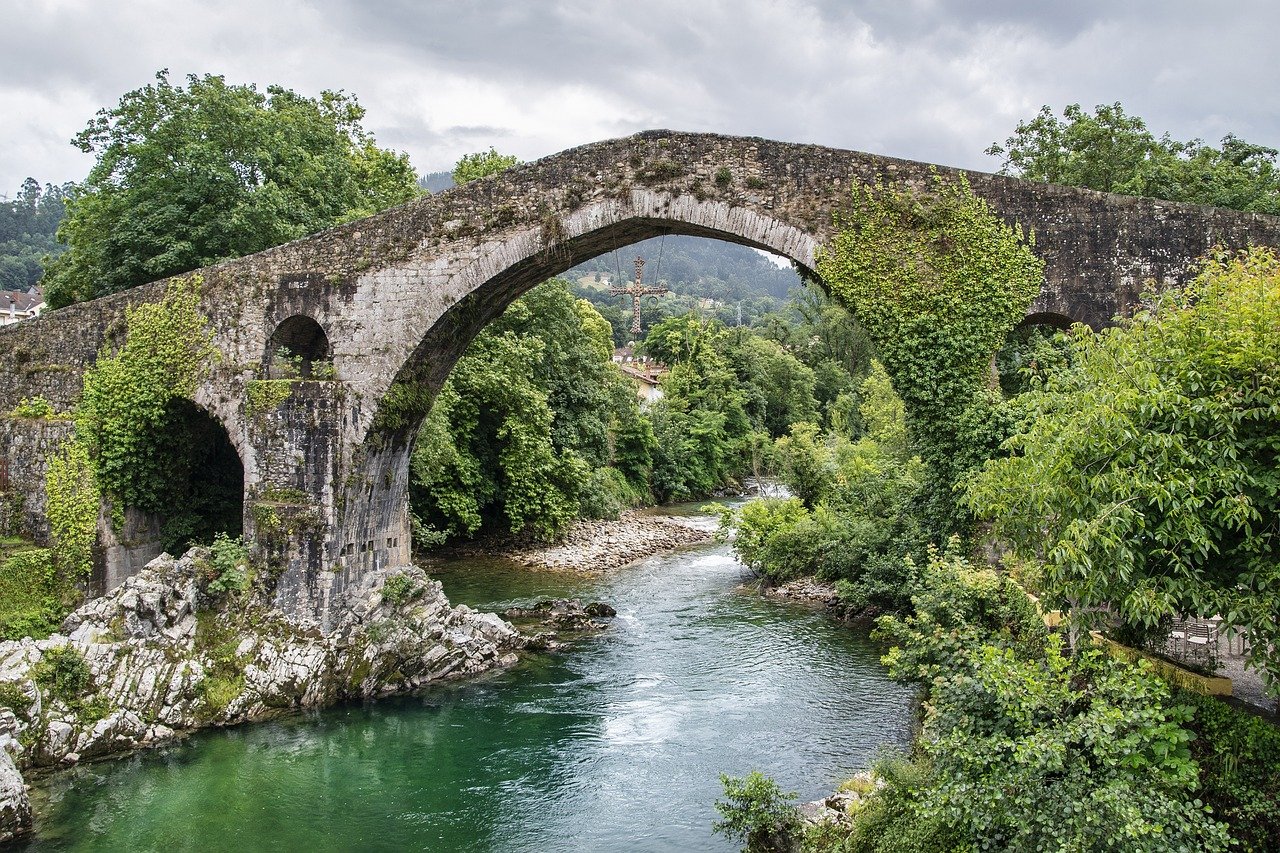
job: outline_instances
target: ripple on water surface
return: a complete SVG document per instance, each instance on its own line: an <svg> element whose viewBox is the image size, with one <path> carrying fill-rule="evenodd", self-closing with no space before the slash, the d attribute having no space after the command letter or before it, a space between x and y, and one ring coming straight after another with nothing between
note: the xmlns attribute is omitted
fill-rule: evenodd
<svg viewBox="0 0 1280 853"><path fill-rule="evenodd" d="M438 567L447 592L459 603L500 608L548 596L571 595L611 602L619 613L608 633L582 642L570 655L533 657L509 672L433 689L418 697L340 708L270 723L204 733L163 749L73 769L37 783L38 836L24 847L31 850L291 850L642 851L735 850L734 844L710 834L721 773L739 774L758 767L810 800L871 762L883 745L904 745L909 737L911 692L888 681L867 638L802 606L767 600L739 588L744 572L725 546L712 545L656 556L602 579L523 571L500 561L469 560Z"/></svg>

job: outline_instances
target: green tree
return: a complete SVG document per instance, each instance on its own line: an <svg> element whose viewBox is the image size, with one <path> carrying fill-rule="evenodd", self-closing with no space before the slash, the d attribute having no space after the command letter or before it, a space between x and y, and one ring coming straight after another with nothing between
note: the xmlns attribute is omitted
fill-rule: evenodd
<svg viewBox="0 0 1280 853"><path fill-rule="evenodd" d="M1193 283L1151 296L1146 308L1119 327L1096 334L1078 326L1072 336L1069 364L1017 401L1027 424L1009 443L1013 456L988 462L968 486L966 501L1022 554L1047 560L1046 589L1071 609L1077 624L1102 608L1136 627L1154 628L1173 614L1216 615L1251 632L1253 662L1280 677L1280 567L1275 558L1280 543L1280 261L1269 249L1210 259Z"/></svg>
<svg viewBox="0 0 1280 853"><path fill-rule="evenodd" d="M455 185L461 185L499 172L519 164L520 160L516 156L500 154L492 147L486 152L478 152L465 155L455 164L452 175Z"/></svg>
<svg viewBox="0 0 1280 853"><path fill-rule="evenodd" d="M817 420L817 402L814 395L815 385L815 372L775 342L739 329L724 339L722 345L726 361L730 364L738 380L737 384L744 396L744 406L753 430L768 434L771 439L784 435L792 424Z"/></svg>
<svg viewBox="0 0 1280 853"><path fill-rule="evenodd" d="M260 93L253 85L228 85L221 75L188 76L186 88L171 84L167 71L160 71L154 83L125 94L114 108L102 110L72 142L98 159L85 182L74 189L58 237L69 249L49 264L45 279L46 298L54 308L275 246L411 199L418 194L415 175L406 155L382 150L360 124L365 112L353 96L327 91L314 100L275 85Z"/></svg>
<svg viewBox="0 0 1280 853"><path fill-rule="evenodd" d="M551 538L577 516L607 517L649 499L649 470L654 444L653 430L640 412L634 388L612 362L608 325L590 305L571 296L566 282L556 279L540 285L518 300L477 336L455 367L419 434L412 461L412 498L423 545L444 535L470 535L487 523Z"/></svg>
<svg viewBox="0 0 1280 853"><path fill-rule="evenodd" d="M577 515L578 489L590 468L571 451L557 451L551 440L552 413L545 392L534 380L532 366L540 360L544 343L538 338L523 338L509 331L479 335L458 362L434 404L418 440L411 463L415 510L429 528L450 535L472 535L487 521L501 520L512 531L528 530L543 538L552 538Z"/></svg>
<svg viewBox="0 0 1280 853"><path fill-rule="evenodd" d="M58 186L47 184L42 187L34 178L27 178L12 201L0 202L0 290L24 290L38 283L42 276L45 256L57 255L64 247L57 243L55 233L65 214L65 201L73 186L69 184Z"/></svg>
<svg viewBox="0 0 1280 853"><path fill-rule="evenodd" d="M914 578L913 613L880 618L876 634L893 644L884 660L894 678L923 685L929 695L915 762L908 774L897 772L856 817L853 836L867 849L899 849L886 834L914 825L932 828L970 848L1093 851L1226 850L1227 835L1198 797L1198 769L1189 750L1191 710L1173 700L1167 688L1148 668L1111 660L1095 650L1073 659L1063 655L1059 638L1049 634L1030 600L1010 578L987 568L973 568L951 547L946 554L933 553Z"/></svg>
<svg viewBox="0 0 1280 853"><path fill-rule="evenodd" d="M664 397L649 409L656 441L653 453L653 485L655 496L664 501L704 497L730 485L738 478L752 471L753 453L768 435L757 441L747 409L747 397L726 353L730 347L729 334L718 321L702 319L689 314L665 319L652 327L643 344L644 351L672 367L662 382Z"/></svg>
<svg viewBox="0 0 1280 853"><path fill-rule="evenodd" d="M1217 149L1198 140L1178 142L1166 133L1157 139L1139 117L1127 115L1120 103L1096 106L1092 116L1075 103L1066 107L1060 120L1047 105L1032 119L1018 123L1014 134L1002 144L994 143L985 153L1002 158L1001 172L1029 180L1085 187L1097 190L1275 214L1280 213L1280 172L1276 168L1277 149L1251 144L1229 133Z"/></svg>

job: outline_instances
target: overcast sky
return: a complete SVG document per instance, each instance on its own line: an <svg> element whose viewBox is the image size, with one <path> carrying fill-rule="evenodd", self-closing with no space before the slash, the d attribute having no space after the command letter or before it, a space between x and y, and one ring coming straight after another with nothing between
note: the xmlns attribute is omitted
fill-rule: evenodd
<svg viewBox="0 0 1280 853"><path fill-rule="evenodd" d="M219 73L234 83L281 84L307 95L338 88L356 94L367 110L365 125L384 147L407 151L419 172L448 170L461 154L493 146L526 159L644 129L702 130L814 143L991 171L999 164L982 152L1043 105L1121 103L1154 130L1216 142L1228 131L1258 143L1280 147L1280 1L977 0L968 3L919 0L488 0L0 0L0 193L12 194L27 175L46 183L83 179L92 162L68 143L99 109L169 67L178 83L186 73Z"/></svg>

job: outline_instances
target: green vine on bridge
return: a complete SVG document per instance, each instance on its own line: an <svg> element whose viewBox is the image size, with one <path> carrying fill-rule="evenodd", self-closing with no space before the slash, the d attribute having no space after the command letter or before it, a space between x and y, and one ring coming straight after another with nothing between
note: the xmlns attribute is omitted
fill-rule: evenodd
<svg viewBox="0 0 1280 853"><path fill-rule="evenodd" d="M85 446L103 492L119 506L133 506L152 512L165 509L166 456L159 445L171 403L177 398L192 398L198 383L215 356L207 320L199 308L202 277L197 274L171 281L161 302L136 305L126 310L127 337L123 348L114 355L102 353L85 375L83 396L76 414L76 440Z"/></svg>
<svg viewBox="0 0 1280 853"><path fill-rule="evenodd" d="M75 581L87 578L91 572L101 494L93 467L83 445L73 439L68 441L50 458L46 476L47 514L50 525L53 558L63 577Z"/></svg>
<svg viewBox="0 0 1280 853"><path fill-rule="evenodd" d="M1043 262L1033 254L1034 236L1002 221L972 190L965 178L948 179L934 172L925 187L881 184L854 187L851 208L836 217L837 235L820 253L816 267L834 295L853 310L872 340L903 401L909 435L931 470L928 516L938 539L964 526L968 517L958 509L952 487L969 468L980 463L1004 436L993 403L984 390L992 356L1025 313L1043 282Z"/></svg>
<svg viewBox="0 0 1280 853"><path fill-rule="evenodd" d="M86 577L91 569L99 506L104 495L112 501L116 523L122 522L123 506L135 506L151 513L166 510L166 486L173 447L170 404L177 398L190 398L215 355L206 318L199 308L202 277L195 275L170 281L163 300L126 308L126 341L118 353L101 352L95 364L85 372L82 397L75 411L75 433L51 460L46 478L47 512L51 527L52 551L60 573L74 579Z"/></svg>

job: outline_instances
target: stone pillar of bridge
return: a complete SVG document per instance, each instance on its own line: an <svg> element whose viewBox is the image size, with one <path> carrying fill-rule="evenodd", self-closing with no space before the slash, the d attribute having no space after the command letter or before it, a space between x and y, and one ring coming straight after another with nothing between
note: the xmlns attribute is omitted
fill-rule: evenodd
<svg viewBox="0 0 1280 853"><path fill-rule="evenodd" d="M278 576L276 604L287 614L303 619L318 618L332 578L330 551L342 434L342 385L335 381L272 380L249 383L245 405L247 434L257 464L246 470L244 530L259 563Z"/></svg>
<svg viewBox="0 0 1280 853"><path fill-rule="evenodd" d="M411 562L411 534L407 510L408 446L371 449L353 445L344 384L339 381L299 380L250 383L246 400L247 430L257 463L252 473L246 470L245 531L259 561L277 575L275 603L283 612L302 623L315 622L327 631L344 592L370 571Z"/></svg>

